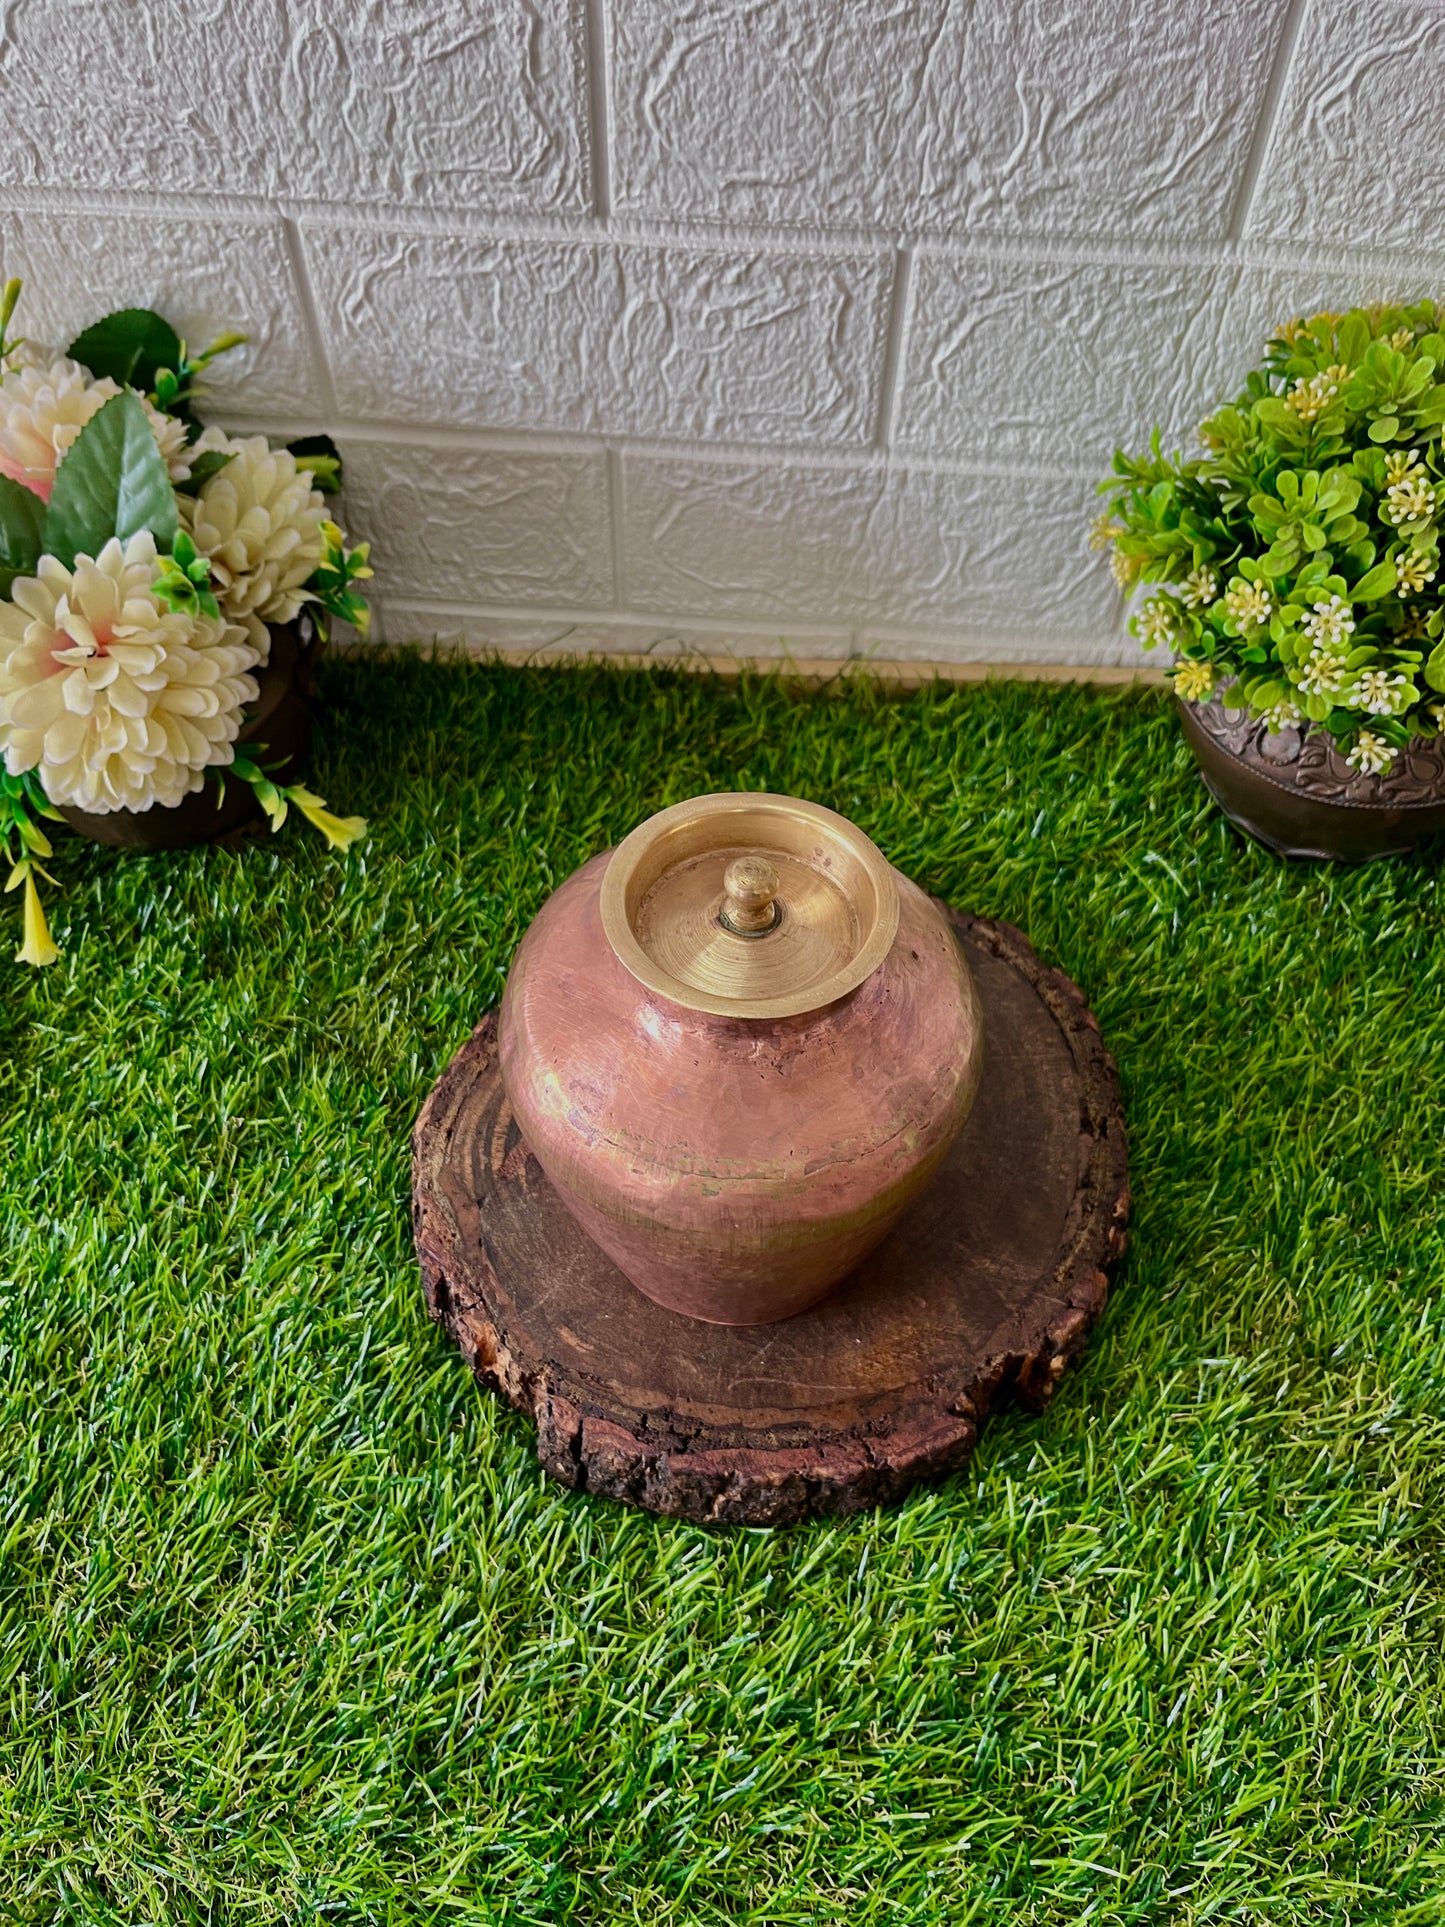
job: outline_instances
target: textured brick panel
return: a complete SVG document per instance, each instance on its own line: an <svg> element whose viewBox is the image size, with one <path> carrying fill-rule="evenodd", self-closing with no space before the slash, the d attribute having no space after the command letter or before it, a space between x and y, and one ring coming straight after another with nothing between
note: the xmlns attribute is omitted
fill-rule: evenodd
<svg viewBox="0 0 1445 1927"><path fill-rule="evenodd" d="M1116 445L1142 443L1157 422L1171 440L1188 435L1219 398L1238 389L1256 344L1246 338L1238 301L1238 271L1187 267L1169 269L988 260L956 262L925 255L916 262L914 310L896 420L897 445L955 456L1106 466Z"/></svg>
<svg viewBox="0 0 1445 1927"><path fill-rule="evenodd" d="M1065 481L963 477L897 469L834 469L704 462L632 456L624 468L625 598L632 609L745 619L939 628L1040 629L1059 636L1059 659L1067 659L1067 638L1114 631L1120 619L1108 572L1085 549L1085 531L1095 506L1089 484Z"/></svg>
<svg viewBox="0 0 1445 1927"><path fill-rule="evenodd" d="M415 596L442 602L609 607L613 600L610 524L605 456L532 451L438 450L410 444L344 440L346 525L352 537L372 540L377 586L384 596Z"/></svg>
<svg viewBox="0 0 1445 1927"><path fill-rule="evenodd" d="M1399 284L1392 273L1318 268L1251 270L949 259L924 254L915 265L914 308L897 409L895 441L899 447L969 460L1006 458L1107 469L1114 447L1143 448L1156 424L1169 447L1195 448L1198 422L1238 392L1278 324L1297 314L1377 299Z"/></svg>
<svg viewBox="0 0 1445 1927"><path fill-rule="evenodd" d="M808 631L786 638L770 632L751 633L727 627L681 626L661 620L636 620L623 615L612 619L528 618L499 617L480 612L439 614L422 603L389 600L373 621L375 633L396 644L460 641L476 653L497 650L578 656L598 654L635 656L668 662L697 656L712 661L722 658L844 657L850 652L848 631Z"/></svg>
<svg viewBox="0 0 1445 1927"><path fill-rule="evenodd" d="M970 623L962 632L906 630L867 625L858 633L854 652L866 661L883 665L901 662L979 663L1035 667L1127 670L1147 681L1163 681L1171 658L1159 650L1146 654L1116 618L1113 626L1086 635L1032 630L989 630Z"/></svg>
<svg viewBox="0 0 1445 1927"><path fill-rule="evenodd" d="M1437 7L1400 5L1391 0L1310 0L1275 121L1275 133L1262 168L1248 230L1251 235L1438 249L1445 220L1445 172L1441 166L1442 99L1445 95L1445 14ZM1401 293L1439 292L1418 279Z"/></svg>
<svg viewBox="0 0 1445 1927"><path fill-rule="evenodd" d="M212 409L240 408L251 414L274 413L283 426L291 415L317 416L321 403L298 296L279 223L228 221L222 247L210 225L182 217L31 213L0 218L0 252L5 276L21 275L26 284L17 318L18 331L33 340L63 347L80 329L117 307L146 306L161 312L192 347L201 347L225 329L249 333L248 345L218 360L206 385Z"/></svg>
<svg viewBox="0 0 1445 1927"><path fill-rule="evenodd" d="M670 216L961 233L1219 236L1226 231L1285 11L1283 0L1200 0L1186 9L1146 0L1017 0L1015 5L959 6L947 0L844 6L835 0L632 0L613 9L614 197L621 207Z"/></svg>
<svg viewBox="0 0 1445 1927"><path fill-rule="evenodd" d="M74 189L122 187L150 192L284 194L355 203L577 211L588 206L581 0L437 0L422 9L406 0L360 0L339 8L313 0L211 0L203 7L177 0L13 0L4 10L4 78L9 111L0 130L0 163L7 181Z"/></svg>
<svg viewBox="0 0 1445 1927"><path fill-rule="evenodd" d="M379 237L309 226L305 235L340 403L348 412L429 422L837 445L865 445L872 424L891 263L883 254L839 261L814 254L723 253L695 249L417 235Z"/></svg>
<svg viewBox="0 0 1445 1927"><path fill-rule="evenodd" d="M1249 271L1242 276L1234 296L1229 332L1242 358L1230 387L1242 386L1242 375L1260 360L1266 343L1283 322L1323 310L1343 311L1353 306L1435 290L1433 283L1424 289L1408 279L1403 286L1398 268L1383 265L1365 270L1354 266L1283 267Z"/></svg>

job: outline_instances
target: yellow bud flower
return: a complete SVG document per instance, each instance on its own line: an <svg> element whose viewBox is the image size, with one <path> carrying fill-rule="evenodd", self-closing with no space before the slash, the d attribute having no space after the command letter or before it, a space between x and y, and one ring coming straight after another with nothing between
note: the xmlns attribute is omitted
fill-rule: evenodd
<svg viewBox="0 0 1445 1927"><path fill-rule="evenodd" d="M325 801L301 785L293 785L282 793L300 809L309 822L325 835L331 848L346 850L367 833L366 820L358 816L338 817L325 807Z"/></svg>
<svg viewBox="0 0 1445 1927"><path fill-rule="evenodd" d="M34 879L35 865L23 859L14 866L6 885L7 891L24 883L23 921L24 941L14 960L37 967L44 967L59 960L60 952L52 940Z"/></svg>

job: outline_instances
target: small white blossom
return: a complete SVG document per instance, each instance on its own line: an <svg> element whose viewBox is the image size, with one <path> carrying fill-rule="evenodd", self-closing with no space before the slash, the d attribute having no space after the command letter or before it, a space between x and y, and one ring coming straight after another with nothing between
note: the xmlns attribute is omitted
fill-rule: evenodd
<svg viewBox="0 0 1445 1927"><path fill-rule="evenodd" d="M1175 605L1169 597L1156 596L1147 602L1138 623L1138 633L1145 647L1154 647L1161 643L1167 643L1177 631L1177 613Z"/></svg>
<svg viewBox="0 0 1445 1927"><path fill-rule="evenodd" d="M1308 695L1336 695L1344 688L1348 677L1348 669L1345 657L1317 647L1306 662L1299 676L1299 687Z"/></svg>
<svg viewBox="0 0 1445 1927"><path fill-rule="evenodd" d="M1359 673L1357 680L1345 699L1348 706L1379 715L1397 714L1409 701L1410 683L1405 675L1376 669L1368 669Z"/></svg>
<svg viewBox="0 0 1445 1927"><path fill-rule="evenodd" d="M1427 553L1416 550L1409 550L1395 559L1397 591L1402 598L1422 591L1428 583L1435 579L1436 569L1426 566L1430 559Z"/></svg>
<svg viewBox="0 0 1445 1927"><path fill-rule="evenodd" d="M1398 527L1421 527L1429 521L1435 506L1435 492L1423 470L1415 470L1387 489L1386 500L1382 513L1386 520Z"/></svg>
<svg viewBox="0 0 1445 1927"><path fill-rule="evenodd" d="M1368 731L1361 731L1356 744L1346 758L1347 764L1362 774L1379 775L1390 769L1398 751L1383 739Z"/></svg>
<svg viewBox="0 0 1445 1927"><path fill-rule="evenodd" d="M1091 525L1089 536L1089 548L1096 552L1102 552L1110 549L1117 535L1124 532L1123 526L1112 519L1107 512L1099 515Z"/></svg>
<svg viewBox="0 0 1445 1927"><path fill-rule="evenodd" d="M1116 549L1110 557L1110 571L1117 586L1122 589L1128 589L1133 582L1139 566L1137 560Z"/></svg>
<svg viewBox="0 0 1445 1927"><path fill-rule="evenodd" d="M1173 677L1173 686L1177 695L1186 700L1193 702L1201 701L1209 695L1214 686L1215 672L1213 664L1208 662L1185 660L1176 665Z"/></svg>
<svg viewBox="0 0 1445 1927"><path fill-rule="evenodd" d="M1302 618L1301 628L1317 649L1337 647L1353 632L1356 626L1348 603L1337 594L1332 594L1328 601L1315 602L1312 613L1308 613Z"/></svg>
<svg viewBox="0 0 1445 1927"><path fill-rule="evenodd" d="M1298 378L1286 397L1286 404L1305 422L1314 422L1338 394L1340 385L1351 371L1343 365L1334 365L1311 376Z"/></svg>
<svg viewBox="0 0 1445 1927"><path fill-rule="evenodd" d="M1387 486L1394 486L1424 472L1419 450L1413 447L1407 451L1396 450L1386 453L1385 472Z"/></svg>
<svg viewBox="0 0 1445 1927"><path fill-rule="evenodd" d="M1397 352L1406 352L1414 346L1415 337L1412 329L1402 328L1395 331L1385 338L1386 345Z"/></svg>
<svg viewBox="0 0 1445 1927"><path fill-rule="evenodd" d="M1287 700L1283 700L1270 706L1261 713L1261 719L1272 733L1277 733L1285 728L1297 725L1302 719L1302 712L1296 704Z"/></svg>
<svg viewBox="0 0 1445 1927"><path fill-rule="evenodd" d="M1261 584L1248 582L1236 577L1224 598L1226 614L1241 630L1262 626L1267 623L1272 612L1270 593Z"/></svg>
<svg viewBox="0 0 1445 1927"><path fill-rule="evenodd" d="M1218 580L1215 574L1207 568L1200 568L1192 571L1181 584L1180 595L1185 605L1192 608L1202 607L1214 601L1218 593Z"/></svg>

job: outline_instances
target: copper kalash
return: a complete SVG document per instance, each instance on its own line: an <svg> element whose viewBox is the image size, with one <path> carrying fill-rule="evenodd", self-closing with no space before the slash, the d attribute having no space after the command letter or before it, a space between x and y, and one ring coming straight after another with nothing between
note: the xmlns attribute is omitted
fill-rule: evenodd
<svg viewBox="0 0 1445 1927"><path fill-rule="evenodd" d="M939 909L848 820L811 802L755 792L704 796L663 811L577 871L545 904L521 944L503 995L499 1053L507 1096L525 1141L576 1220L641 1292L672 1310L713 1323L740 1325L785 1319L818 1301L858 1264L927 1185L965 1122L979 1079L982 1042L978 1004L963 952Z"/></svg>

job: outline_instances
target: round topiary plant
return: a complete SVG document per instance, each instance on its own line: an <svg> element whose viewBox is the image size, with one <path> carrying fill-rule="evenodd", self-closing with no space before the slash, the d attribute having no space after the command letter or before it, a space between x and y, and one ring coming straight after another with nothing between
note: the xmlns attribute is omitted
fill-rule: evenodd
<svg viewBox="0 0 1445 1927"><path fill-rule="evenodd" d="M1403 847L1438 826L1431 812L1445 805L1445 600L1440 577L1439 524L1445 505L1445 336L1440 309L1428 302L1316 315L1280 328L1240 395L1201 425L1204 453L1191 460L1163 454L1157 430L1144 457L1116 452L1113 477L1100 485L1112 504L1094 530L1122 589L1141 592L1129 626L1147 648L1164 643L1174 655L1173 685L1197 751L1203 738L1273 786L1353 813L1343 849L1319 814L1300 820L1255 785L1269 821L1261 822L1200 750L1207 780L1236 820L1290 853L1363 856ZM1371 837L1359 811L1414 812Z"/></svg>

